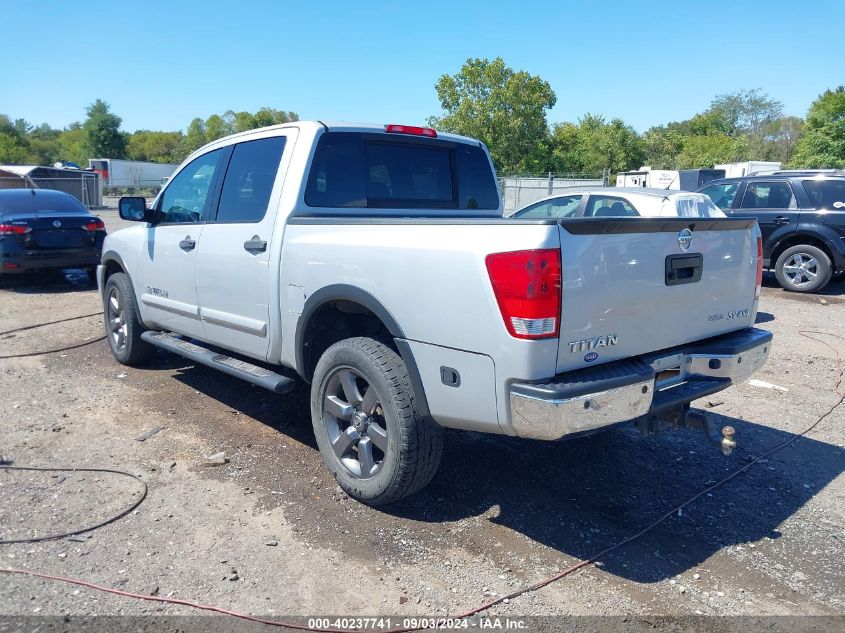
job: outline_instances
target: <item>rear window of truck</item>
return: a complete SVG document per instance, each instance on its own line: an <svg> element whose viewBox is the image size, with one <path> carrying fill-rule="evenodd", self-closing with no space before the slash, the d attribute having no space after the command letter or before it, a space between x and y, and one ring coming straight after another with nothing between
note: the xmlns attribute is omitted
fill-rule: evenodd
<svg viewBox="0 0 845 633"><path fill-rule="evenodd" d="M433 139L415 140L404 137L396 138L387 135L344 132L328 132L320 136L306 185L305 202L310 207L490 210L499 208L498 191L494 175L486 154L480 146Z"/></svg>

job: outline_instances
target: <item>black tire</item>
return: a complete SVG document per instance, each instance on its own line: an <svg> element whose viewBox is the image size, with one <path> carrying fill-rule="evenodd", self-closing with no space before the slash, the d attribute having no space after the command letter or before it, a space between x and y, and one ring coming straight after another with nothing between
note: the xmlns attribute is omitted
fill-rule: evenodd
<svg viewBox="0 0 845 633"><path fill-rule="evenodd" d="M370 505L384 505L413 494L426 486L437 472L443 453L443 429L418 411L406 366L398 354L381 342L368 338L359 337L342 340L328 348L318 362L312 382L311 395L312 422L320 452L326 465L342 489L353 498ZM356 396L347 396L346 383L351 375ZM330 397L341 404L331 409ZM333 412L342 411L346 417L336 417ZM368 474L364 469L365 464L373 465ZM386 450L380 450L379 444L385 445ZM368 451L362 448L366 441Z"/></svg>
<svg viewBox="0 0 845 633"><path fill-rule="evenodd" d="M824 288L830 281L832 274L831 260L825 252L815 246L805 245L797 245L787 249L778 257L775 268L775 272L778 282L785 290L803 293L817 292ZM800 259L803 263L804 269L795 266Z"/></svg>
<svg viewBox="0 0 845 633"><path fill-rule="evenodd" d="M137 306L130 280L125 273L114 273L108 279L105 285L103 297L104 309L104 322L107 340L113 356L119 363L132 366L141 365L150 360L155 353L155 347L140 338L145 329L139 320Z"/></svg>

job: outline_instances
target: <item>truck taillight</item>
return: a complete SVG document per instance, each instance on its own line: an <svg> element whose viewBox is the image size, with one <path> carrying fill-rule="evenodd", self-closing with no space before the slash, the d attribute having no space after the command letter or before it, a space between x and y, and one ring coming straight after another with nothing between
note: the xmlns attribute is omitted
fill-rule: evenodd
<svg viewBox="0 0 845 633"><path fill-rule="evenodd" d="M31 232L31 227L23 225L0 224L0 236L18 235L22 235Z"/></svg>
<svg viewBox="0 0 845 633"><path fill-rule="evenodd" d="M105 226L102 220L96 217L92 222L85 224L82 228L87 231L105 231Z"/></svg>
<svg viewBox="0 0 845 633"><path fill-rule="evenodd" d="M763 269L763 253L762 238L758 236L757 239L757 260L756 277L755 300L760 299L761 292Z"/></svg>
<svg viewBox="0 0 845 633"><path fill-rule="evenodd" d="M561 309L561 261L559 249L540 249L490 254L486 259L486 265L496 299L507 329L511 336L522 339L539 339L557 337L559 332Z"/></svg>

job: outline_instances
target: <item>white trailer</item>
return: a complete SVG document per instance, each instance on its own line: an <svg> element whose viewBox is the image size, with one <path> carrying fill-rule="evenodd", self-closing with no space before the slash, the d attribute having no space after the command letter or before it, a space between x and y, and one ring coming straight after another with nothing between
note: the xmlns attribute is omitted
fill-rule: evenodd
<svg viewBox="0 0 845 633"><path fill-rule="evenodd" d="M99 158L101 159L89 159L89 168L101 175L104 186L119 187L162 187L163 181L171 176L178 166L177 164L167 164L144 161L136 161L117 159Z"/></svg>
<svg viewBox="0 0 845 633"><path fill-rule="evenodd" d="M782 166L782 162L772 161L744 161L735 163L715 165L714 169L724 169L726 178L742 177L760 171L773 171L780 170Z"/></svg>
<svg viewBox="0 0 845 633"><path fill-rule="evenodd" d="M680 190L679 172L675 170L654 170L647 166L642 166L639 171L623 172L618 172L616 179L616 187L636 187Z"/></svg>

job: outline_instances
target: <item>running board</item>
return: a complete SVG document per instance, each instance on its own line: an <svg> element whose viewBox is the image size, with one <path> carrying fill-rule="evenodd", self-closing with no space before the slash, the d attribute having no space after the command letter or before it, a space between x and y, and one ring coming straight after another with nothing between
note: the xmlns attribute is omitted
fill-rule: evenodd
<svg viewBox="0 0 845 633"><path fill-rule="evenodd" d="M278 394L286 393L292 390L296 384L294 380L276 373L267 369L242 360L230 357L166 332L146 331L140 335L144 341L161 348L184 357L192 361L218 370Z"/></svg>

